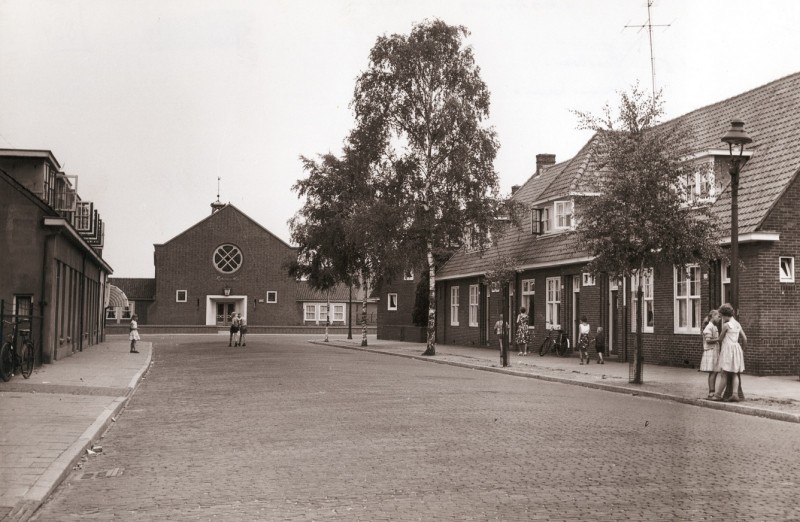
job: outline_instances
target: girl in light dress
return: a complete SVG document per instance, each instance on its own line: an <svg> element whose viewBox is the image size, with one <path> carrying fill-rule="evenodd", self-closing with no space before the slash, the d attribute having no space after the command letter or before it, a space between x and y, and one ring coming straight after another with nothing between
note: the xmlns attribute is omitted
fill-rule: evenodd
<svg viewBox="0 0 800 522"><path fill-rule="evenodd" d="M719 353L720 349L719 342L719 326L721 316L717 310L711 310L707 316L705 322L702 332L704 350L700 364L700 371L708 373L708 399L712 398L715 391L715 386L718 370Z"/></svg>
<svg viewBox="0 0 800 522"><path fill-rule="evenodd" d="M129 335L130 345L130 353L139 353L136 349L136 344L140 337L138 333L138 316L135 314L133 314L129 326L130 331Z"/></svg>
<svg viewBox="0 0 800 522"><path fill-rule="evenodd" d="M723 323L720 333L721 344L718 367L719 373L716 381L715 392L710 400L717 401L722 401L722 394L727 382L727 374L732 374L731 390L735 391L725 401L738 402L739 398L735 390L739 389L739 376L745 369L742 346L738 343L740 336L746 345L747 339L745 333L737 320L733 317L734 311L730 304L724 304L719 311L722 316Z"/></svg>

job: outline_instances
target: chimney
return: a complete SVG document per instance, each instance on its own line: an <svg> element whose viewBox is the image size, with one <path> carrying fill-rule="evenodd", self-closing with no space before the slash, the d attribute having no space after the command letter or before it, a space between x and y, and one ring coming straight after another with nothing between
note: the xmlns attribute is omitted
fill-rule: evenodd
<svg viewBox="0 0 800 522"><path fill-rule="evenodd" d="M521 185L512 185L511 188L511 193L512 195L516 193L519 190L520 186Z"/></svg>
<svg viewBox="0 0 800 522"><path fill-rule="evenodd" d="M536 154L536 176L541 175L546 168L555 164L556 162L556 158L555 154Z"/></svg>

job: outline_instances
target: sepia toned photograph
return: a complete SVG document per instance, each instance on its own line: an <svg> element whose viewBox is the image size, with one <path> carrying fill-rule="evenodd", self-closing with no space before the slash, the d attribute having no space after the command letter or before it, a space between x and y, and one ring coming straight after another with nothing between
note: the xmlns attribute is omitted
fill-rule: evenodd
<svg viewBox="0 0 800 522"><path fill-rule="evenodd" d="M0 440L0 521L629 521L800 520L800 300L795 262L800 256L800 2L782 0L0 0Z"/></svg>

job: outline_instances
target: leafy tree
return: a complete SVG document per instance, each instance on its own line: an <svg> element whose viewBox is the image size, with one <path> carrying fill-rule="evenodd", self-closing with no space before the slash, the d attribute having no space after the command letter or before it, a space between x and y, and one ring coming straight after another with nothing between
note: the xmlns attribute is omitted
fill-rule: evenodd
<svg viewBox="0 0 800 522"><path fill-rule="evenodd" d="M395 245L403 249L411 261L427 267L429 282L428 330L426 355L435 355L435 278L437 253L463 245L466 229L470 229L472 241L483 244L493 221L498 214L497 177L493 164L498 145L494 130L485 123L489 113L489 90L481 79L471 49L463 44L463 38L469 34L466 28L432 20L414 26L410 34L379 37L370 53L368 69L357 79L353 103L356 119L351 144L371 166L370 172L379 188L376 193L377 201L391 202L397 226L394 230Z"/></svg>
<svg viewBox="0 0 800 522"><path fill-rule="evenodd" d="M390 235L398 217L391 207L393 201L376 199L375 185L372 181L369 162L364 160L364 156L351 146L346 146L341 158L329 153L321 156L316 160L300 157L308 178L299 180L293 188L305 201L302 207L290 221L292 241L298 245L298 257L287 267L291 275L307 278L312 288L328 293L338 284L359 287L362 292L362 346L367 346L367 302L371 286L382 277L393 274L399 258L393 251L396 243ZM358 136L352 136L348 143L357 141Z"/></svg>
<svg viewBox="0 0 800 522"><path fill-rule="evenodd" d="M707 207L691 205L686 180L693 178L697 168L689 160L692 130L679 119L662 124L658 121L664 113L660 92L652 97L646 97L637 85L631 91L620 93L620 104L616 111L606 104L601 117L577 111L581 128L595 130L594 143L595 175L582 180L589 195L576 198L577 233L593 258L588 267L592 273L606 273L613 277L643 274L646 268L672 264L683 269L687 264L712 261L720 256L716 222ZM643 277L638 277L636 341L634 382L641 382Z"/></svg>

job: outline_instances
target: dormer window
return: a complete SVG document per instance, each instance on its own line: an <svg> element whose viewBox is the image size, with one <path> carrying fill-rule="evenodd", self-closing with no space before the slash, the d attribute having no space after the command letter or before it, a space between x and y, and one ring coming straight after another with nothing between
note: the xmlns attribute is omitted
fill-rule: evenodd
<svg viewBox="0 0 800 522"><path fill-rule="evenodd" d="M574 224L573 215L573 201L555 201L555 229L567 229L572 228Z"/></svg>
<svg viewBox="0 0 800 522"><path fill-rule="evenodd" d="M695 163L694 168L690 170L682 181L684 190L683 195L685 204L691 206L703 205L714 202L721 191L721 187L717 184L715 173L715 162L713 157L701 160Z"/></svg>
<svg viewBox="0 0 800 522"><path fill-rule="evenodd" d="M535 235L543 234L549 232L551 228L550 215L549 208L535 208L531 210L531 233Z"/></svg>

